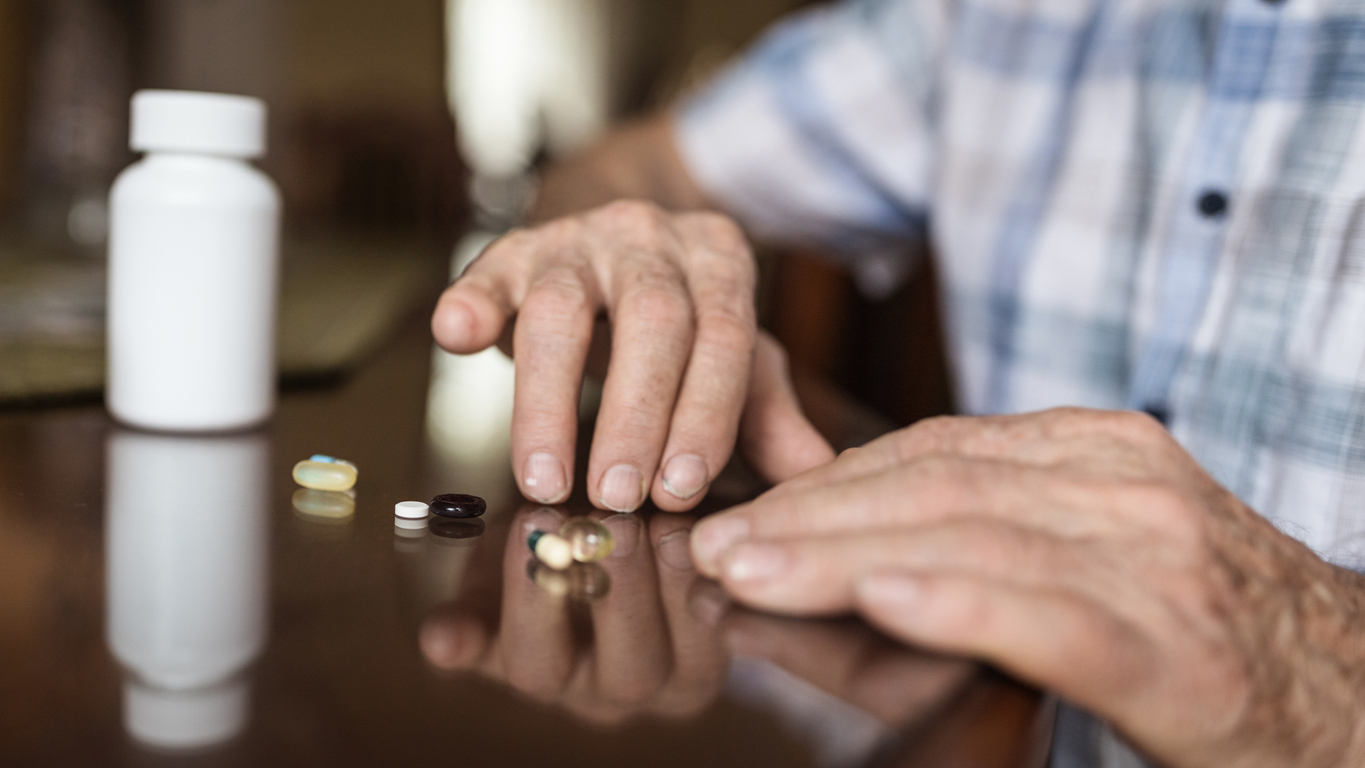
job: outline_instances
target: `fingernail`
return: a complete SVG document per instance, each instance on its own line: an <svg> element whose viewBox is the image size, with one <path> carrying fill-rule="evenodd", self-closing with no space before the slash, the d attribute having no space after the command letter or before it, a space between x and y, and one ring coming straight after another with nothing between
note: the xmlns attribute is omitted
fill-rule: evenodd
<svg viewBox="0 0 1365 768"><path fill-rule="evenodd" d="M735 547L727 556L725 566L726 576L732 581L753 581L772 578L786 570L788 565L788 557L784 548L778 545L762 544L743 544Z"/></svg>
<svg viewBox="0 0 1365 768"><path fill-rule="evenodd" d="M660 560L674 569L692 571L693 567L689 546L690 530L679 530L665 535L659 540L657 548Z"/></svg>
<svg viewBox="0 0 1365 768"><path fill-rule="evenodd" d="M564 515L554 509L547 507L541 507L525 515L522 520L523 537L536 530L547 531L556 531L564 519Z"/></svg>
<svg viewBox="0 0 1365 768"><path fill-rule="evenodd" d="M563 500L567 490L566 474L562 463L553 455L547 452L537 452L528 457L524 465L523 482L528 496L543 503L557 503Z"/></svg>
<svg viewBox="0 0 1365 768"><path fill-rule="evenodd" d="M701 457L693 454L682 454L670 459L665 466L662 479L662 486L668 493L682 500L690 499L704 487L709 480L707 466Z"/></svg>
<svg viewBox="0 0 1365 768"><path fill-rule="evenodd" d="M601 523L611 531L615 543L609 558L622 558L630 556L635 551L642 529L642 525L638 517L633 514L617 514L604 519Z"/></svg>
<svg viewBox="0 0 1365 768"><path fill-rule="evenodd" d="M730 516L721 516L703 520L693 529L692 544L697 560L701 563L715 563L734 543L748 537L750 529L749 523L744 517Z"/></svg>
<svg viewBox="0 0 1365 768"><path fill-rule="evenodd" d="M903 608L911 608L920 602L923 592L918 579L909 576L884 574L871 576L863 579L856 585L856 592L860 600L869 603L888 604Z"/></svg>
<svg viewBox="0 0 1365 768"><path fill-rule="evenodd" d="M641 475L638 469L628 464L620 464L610 468L603 476L600 485L600 499L602 504L609 509L619 512L632 512L639 506L643 498L643 489Z"/></svg>

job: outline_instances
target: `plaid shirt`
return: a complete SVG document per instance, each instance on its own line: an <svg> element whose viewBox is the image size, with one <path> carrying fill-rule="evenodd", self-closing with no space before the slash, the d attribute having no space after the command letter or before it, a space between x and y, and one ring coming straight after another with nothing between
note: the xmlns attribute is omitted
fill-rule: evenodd
<svg viewBox="0 0 1365 768"><path fill-rule="evenodd" d="M905 272L915 245L929 239L940 264L958 401L967 413L1020 412L1060 405L1143 409L1163 416L1175 437L1222 483L1262 514L1333 562L1360 569L1365 562L1365 5L1341 0L857 0L803 13L782 24L680 112L676 130L683 155L701 186L758 234L814 242L849 259L866 286L884 286Z"/></svg>

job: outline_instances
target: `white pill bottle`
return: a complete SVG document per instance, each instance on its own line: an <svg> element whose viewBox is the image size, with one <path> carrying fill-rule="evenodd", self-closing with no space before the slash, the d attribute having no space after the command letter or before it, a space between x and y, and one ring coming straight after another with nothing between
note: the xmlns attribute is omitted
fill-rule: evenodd
<svg viewBox="0 0 1365 768"><path fill-rule="evenodd" d="M248 162L265 154L266 108L260 100L243 96L145 89L132 98L130 146L146 155L120 173L110 192L107 407L115 419L144 429L206 433L244 428L267 421L275 404L275 351L280 195L271 179Z"/></svg>

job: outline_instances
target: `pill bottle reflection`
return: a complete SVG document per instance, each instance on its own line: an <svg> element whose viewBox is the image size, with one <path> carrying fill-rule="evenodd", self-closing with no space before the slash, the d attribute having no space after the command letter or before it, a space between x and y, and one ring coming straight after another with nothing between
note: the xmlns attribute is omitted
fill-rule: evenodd
<svg viewBox="0 0 1365 768"><path fill-rule="evenodd" d="M107 643L125 669L124 716L126 729L139 742L159 748L199 748L226 741L242 730L249 719L248 667L261 652L266 638L268 443L263 435L175 436L116 429L107 440L106 535Z"/></svg>

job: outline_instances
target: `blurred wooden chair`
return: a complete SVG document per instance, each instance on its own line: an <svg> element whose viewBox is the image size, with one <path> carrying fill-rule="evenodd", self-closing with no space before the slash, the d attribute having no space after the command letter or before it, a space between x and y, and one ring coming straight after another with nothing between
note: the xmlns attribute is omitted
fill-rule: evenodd
<svg viewBox="0 0 1365 768"><path fill-rule="evenodd" d="M793 371L808 411L815 411L821 395L807 396L823 383L865 407L891 427L905 426L926 417L954 412L945 350L936 271L932 259L925 258L908 281L884 301L872 301L860 295L847 273L815 254L790 251L772 259L771 277L762 297L764 323L787 348ZM818 413L811 412L812 419L819 425ZM855 445L863 436L850 438Z"/></svg>

